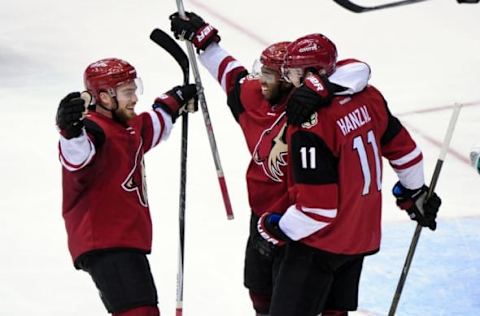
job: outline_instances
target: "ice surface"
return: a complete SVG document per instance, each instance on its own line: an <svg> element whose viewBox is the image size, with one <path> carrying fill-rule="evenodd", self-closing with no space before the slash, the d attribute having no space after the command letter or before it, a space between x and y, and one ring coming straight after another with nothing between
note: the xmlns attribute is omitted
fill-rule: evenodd
<svg viewBox="0 0 480 316"><path fill-rule="evenodd" d="M431 176L451 112L448 106L456 102L474 102L462 110L452 142L452 154L448 155L436 190L443 200L438 230L434 233L423 231L398 310L398 315L480 315L479 226L478 193L480 177L468 164L468 149L480 140L479 123L480 46L480 5L459 5L453 0L436 0L389 10L360 14L349 13L331 1L319 0L287 1L197 1L185 1L186 9L195 11L220 30L222 46L249 67L267 44L282 40L291 40L307 33L322 32L335 41L341 58L354 57L368 62L373 69L371 82L383 92L392 109L411 130L424 152L427 178ZM140 101L139 110L147 109L156 95L182 82L182 74L175 61L147 38L154 27L169 30L168 15L175 10L175 1L92 0L76 1L44 0L0 0L0 99L2 111L0 118L0 175L0 250L0 316L47 315L105 315L104 310L89 275L74 270L70 262L61 212L61 188L54 116L59 100L68 92L82 89L82 73L88 63L104 57L121 57L135 65L144 82L145 92ZM247 293L242 284L244 246L246 241L249 213L244 175L249 159L240 130L231 116L222 90L205 70L201 68L211 117L236 218L233 222L226 218L201 114L191 117L189 148L186 231L184 315L253 315ZM154 227L153 253L150 258L159 293L162 315L174 315L177 261L179 157L180 129L178 125L168 140L147 156L148 187ZM383 315L387 313L414 228L406 215L397 210L388 192L395 180L394 174L385 163L384 236L381 252L366 261L361 283L360 308L366 314ZM411 114L421 109L434 109L429 112Z"/></svg>

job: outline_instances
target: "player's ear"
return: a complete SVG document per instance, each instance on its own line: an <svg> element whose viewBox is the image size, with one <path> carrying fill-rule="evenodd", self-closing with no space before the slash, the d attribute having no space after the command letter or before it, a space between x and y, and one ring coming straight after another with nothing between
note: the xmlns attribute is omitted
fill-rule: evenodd
<svg viewBox="0 0 480 316"><path fill-rule="evenodd" d="M106 92L100 92L99 95L99 103L104 106L110 109L112 106L112 97Z"/></svg>

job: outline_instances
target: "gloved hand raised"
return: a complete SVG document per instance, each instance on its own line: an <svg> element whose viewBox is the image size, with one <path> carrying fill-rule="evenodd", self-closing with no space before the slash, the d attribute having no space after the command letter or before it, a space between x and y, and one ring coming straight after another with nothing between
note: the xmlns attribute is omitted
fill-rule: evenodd
<svg viewBox="0 0 480 316"><path fill-rule="evenodd" d="M294 90L288 101L286 109L287 122L291 125L299 126L303 123L308 122L311 116L319 109L330 104L334 95L334 85L328 81L328 77L312 74L306 76L302 85Z"/></svg>
<svg viewBox="0 0 480 316"><path fill-rule="evenodd" d="M441 204L441 200L435 192L427 200L428 187L425 185L419 189L413 190L407 189L399 182L397 182L392 189L393 194L397 199L396 203L399 208L407 211L411 219L417 221L421 226L430 228L433 232L436 228L436 221L435 221L439 208Z"/></svg>
<svg viewBox="0 0 480 316"><path fill-rule="evenodd" d="M182 19L177 11L170 16L171 24L171 31L173 32L176 39L184 39L190 41L197 49L197 53L200 50L204 50L213 42L219 42L220 38L218 34L218 30L205 22L201 17L192 12L186 12L187 20Z"/></svg>
<svg viewBox="0 0 480 316"><path fill-rule="evenodd" d="M283 246L286 242L290 240L288 236L283 232L279 226L279 222L282 215L277 213L273 213L265 212L259 219L257 225L257 229L260 235L267 241L277 246Z"/></svg>
<svg viewBox="0 0 480 316"><path fill-rule="evenodd" d="M154 103L152 107L155 109L160 108L170 114L172 118L172 122L175 123L176 119L181 115L187 112L192 113L198 110L198 99L196 85L194 84L189 84L182 86L177 86L156 98Z"/></svg>
<svg viewBox="0 0 480 316"><path fill-rule="evenodd" d="M77 137L81 134L82 129L84 125L83 119L86 112L91 99L91 96L87 93L74 92L70 93L61 100L57 110L56 117L56 124L60 131L60 132L65 138L69 139Z"/></svg>

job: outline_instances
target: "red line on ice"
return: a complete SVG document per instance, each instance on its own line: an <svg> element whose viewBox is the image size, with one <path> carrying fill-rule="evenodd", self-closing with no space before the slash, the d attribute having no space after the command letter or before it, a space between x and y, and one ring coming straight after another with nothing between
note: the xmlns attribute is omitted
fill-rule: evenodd
<svg viewBox="0 0 480 316"><path fill-rule="evenodd" d="M262 45L260 46L266 47L273 43L270 41L268 41L249 30L238 24L234 22L230 19L226 17L209 7L199 1L194 0L190 0L191 3L196 6L206 11L210 14L216 17L225 23L234 28L238 30L254 40L260 44Z"/></svg>

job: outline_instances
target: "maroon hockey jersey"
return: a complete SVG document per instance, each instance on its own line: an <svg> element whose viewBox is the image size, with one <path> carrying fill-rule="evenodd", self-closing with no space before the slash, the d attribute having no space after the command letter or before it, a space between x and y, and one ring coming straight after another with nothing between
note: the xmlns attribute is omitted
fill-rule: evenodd
<svg viewBox="0 0 480 316"><path fill-rule="evenodd" d="M109 118L92 111L86 116L84 132L78 138L66 139L61 136L59 144L60 158L63 168L63 212L68 238L68 246L74 262L81 254L95 250L117 248L126 248L137 249L146 253L151 252L152 228L147 197L143 155L169 135L172 126L171 117L160 110L156 110L142 113L130 120L128 125L123 125Z"/></svg>
<svg viewBox="0 0 480 316"><path fill-rule="evenodd" d="M287 145L282 136L286 126L286 118L285 114L286 98L282 99L276 104L271 104L262 96L260 80L257 76L249 75L245 68L219 45L215 43L208 46L207 50L200 54L200 61L218 81L228 96L228 104L235 118L242 129L247 145L252 157L246 173L246 178L249 202L250 207L255 214L260 215L266 212L282 212L290 205L286 178L287 170ZM360 91L367 85L370 75L370 67L365 63L352 59L339 62L336 72L329 77L330 81L346 88L341 94L350 94Z"/></svg>
<svg viewBox="0 0 480 316"><path fill-rule="evenodd" d="M335 97L331 106L323 108L313 115L310 122L296 128L290 128L287 134L289 145L290 169L293 185L291 189L292 199L295 204L290 206L281 219L279 224L282 230L291 238L325 251L342 254L366 254L378 250L380 244L381 226L382 157L387 158L397 174L401 183L408 189L419 189L424 183L422 153L398 119L391 114L383 97L374 87L370 86L363 91L352 96Z"/></svg>

